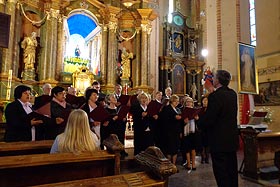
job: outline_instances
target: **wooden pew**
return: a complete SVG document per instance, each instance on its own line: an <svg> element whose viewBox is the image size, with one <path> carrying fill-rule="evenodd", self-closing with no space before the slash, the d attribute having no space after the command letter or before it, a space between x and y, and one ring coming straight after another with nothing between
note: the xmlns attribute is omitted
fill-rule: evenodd
<svg viewBox="0 0 280 187"><path fill-rule="evenodd" d="M245 177L249 177L255 179L259 179L261 173L260 169L263 168L270 167L274 166L274 158L275 150L279 150L280 148L280 132L260 132L251 128L245 128L247 129L242 129L241 132L242 138L244 142L244 167L243 174Z"/></svg>
<svg viewBox="0 0 280 187"><path fill-rule="evenodd" d="M75 187L79 186L88 187L131 187L141 186L150 187L148 186L157 187L167 187L168 185L167 181L166 180L156 179L153 178L145 172L139 172L135 173L132 173L113 176L104 177L87 179L71 181L58 183L48 184L36 186L39 187L54 187L52 186L59 187Z"/></svg>
<svg viewBox="0 0 280 187"><path fill-rule="evenodd" d="M0 158L0 186L27 186L67 181L72 180L85 179L95 177L100 177L120 174L120 153L123 149L123 145L118 141L114 134L109 141L110 143L105 146L111 145L111 147L107 147L107 150L101 150L94 153L84 153L77 155L70 153L48 154L18 155L20 156L5 156Z"/></svg>
<svg viewBox="0 0 280 187"><path fill-rule="evenodd" d="M176 166L172 164L169 160L164 157L160 150L156 147L150 146L146 151L139 154L135 156L136 161L141 164L145 168L146 172L139 172L112 176L87 179L71 181L58 183L55 183L40 185L37 187L50 187L54 186L59 187L74 187L79 186L90 187L94 186L95 187L128 187L139 186L168 187L168 177L173 174L177 172Z"/></svg>
<svg viewBox="0 0 280 187"><path fill-rule="evenodd" d="M2 122L0 122L0 142L4 141L4 136L7 124Z"/></svg>
<svg viewBox="0 0 280 187"><path fill-rule="evenodd" d="M35 154L50 153L50 150L54 140L40 140L42 141L37 141L19 142L0 142L0 157L5 156L27 155L31 154Z"/></svg>
<svg viewBox="0 0 280 187"><path fill-rule="evenodd" d="M280 185L280 150L279 150L275 152L275 156L274 161L275 166L278 168L279 172L278 171L279 182L278 182Z"/></svg>

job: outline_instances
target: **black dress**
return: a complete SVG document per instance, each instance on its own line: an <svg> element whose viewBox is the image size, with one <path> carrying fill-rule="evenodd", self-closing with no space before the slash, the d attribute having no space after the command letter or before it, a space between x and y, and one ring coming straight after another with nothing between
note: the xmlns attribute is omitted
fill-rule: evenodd
<svg viewBox="0 0 280 187"><path fill-rule="evenodd" d="M163 108L159 115L159 119L163 129L162 130L161 148L164 154L171 155L176 155L180 147L180 137L182 122L182 120L178 120L174 117L179 113L179 109L175 109L178 111L175 111L171 105L168 105L164 107Z"/></svg>
<svg viewBox="0 0 280 187"><path fill-rule="evenodd" d="M152 130L154 129L152 126L152 122L151 124L150 119L148 116L142 117L142 114L144 111L140 104L139 103L132 106L130 111L132 115L133 119L134 135L134 155L135 155L143 151L150 146L153 146L154 144L154 138Z"/></svg>
<svg viewBox="0 0 280 187"><path fill-rule="evenodd" d="M72 109L71 105L67 103L65 108L61 106L61 105L54 101L51 101L51 113L52 123L47 125L46 132L46 139L55 139L57 135L63 133L66 126L69 115ZM64 119L64 121L60 124L56 124L55 119L59 117Z"/></svg>

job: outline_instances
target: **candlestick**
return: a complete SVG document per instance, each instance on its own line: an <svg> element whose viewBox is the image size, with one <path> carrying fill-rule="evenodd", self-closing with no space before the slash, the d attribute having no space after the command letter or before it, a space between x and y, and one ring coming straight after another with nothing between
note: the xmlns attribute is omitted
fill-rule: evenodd
<svg viewBox="0 0 280 187"><path fill-rule="evenodd" d="M6 100L10 100L11 87L12 77L12 70L9 70L8 75L8 81L6 95Z"/></svg>

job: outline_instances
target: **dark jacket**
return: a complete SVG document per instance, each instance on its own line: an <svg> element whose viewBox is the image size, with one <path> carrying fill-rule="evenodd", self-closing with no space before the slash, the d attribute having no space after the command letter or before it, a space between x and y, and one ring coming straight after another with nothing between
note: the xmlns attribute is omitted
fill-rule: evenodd
<svg viewBox="0 0 280 187"><path fill-rule="evenodd" d="M31 120L28 120L27 116L28 116L19 100L15 100L14 102L8 104L5 110L5 114L7 126L5 134L5 140L6 142L25 141L31 141L32 136L31 135Z"/></svg>
<svg viewBox="0 0 280 187"><path fill-rule="evenodd" d="M209 95L208 100L208 105L207 109L205 113L199 120L198 124L200 128L204 128L207 130L208 136L209 145L211 149L211 152L230 152L238 150L239 143L237 121L237 114L238 110L237 105L237 95L234 90L227 87L220 87L214 92Z"/></svg>

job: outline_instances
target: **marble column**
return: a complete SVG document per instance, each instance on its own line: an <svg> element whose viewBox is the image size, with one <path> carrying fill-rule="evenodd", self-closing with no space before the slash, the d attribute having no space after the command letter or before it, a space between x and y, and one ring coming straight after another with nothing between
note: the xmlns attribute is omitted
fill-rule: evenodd
<svg viewBox="0 0 280 187"><path fill-rule="evenodd" d="M108 44L108 29L107 25L103 25L102 30L102 36L101 53L101 60L100 64L101 78L101 83L102 85L106 85L107 83L107 62L108 52L107 48Z"/></svg>
<svg viewBox="0 0 280 187"><path fill-rule="evenodd" d="M141 34L139 31L136 36L136 42L135 40L136 46L136 60L135 58L136 63L135 67L135 71L132 72L135 72L135 79L134 79L135 81L133 85L135 86L133 87L139 87L141 83L140 77L141 73L141 45Z"/></svg>
<svg viewBox="0 0 280 187"><path fill-rule="evenodd" d="M116 64L117 50L117 44L116 35L117 23L115 22L110 21L108 25L109 31L108 35L108 39L109 43L107 49L108 47L108 52L107 71L107 84L106 84L108 88L113 87L115 87L114 86L116 82L116 70L117 62Z"/></svg>
<svg viewBox="0 0 280 187"><path fill-rule="evenodd" d="M41 63L40 68L41 72L39 78L40 82L56 82L55 80L55 76L57 60L57 49L58 29L58 23L57 23L59 15L59 10L51 9L48 13L47 19L46 22L43 27L42 36L42 40L41 38L42 44L42 48Z"/></svg>
<svg viewBox="0 0 280 187"><path fill-rule="evenodd" d="M64 33L63 28L64 19L66 19L62 17L58 17L57 28L58 33L57 42L57 52L55 74L55 80L60 80L60 73L63 72L63 68L62 70L64 60L64 56L63 56L65 48L64 41Z"/></svg>
<svg viewBox="0 0 280 187"><path fill-rule="evenodd" d="M148 85L148 64L149 56L148 51L149 53L148 46L148 38L150 34L151 30L151 26L148 22L147 24L141 24L141 29L142 27L141 34L141 47L142 45L141 52L141 87L147 87Z"/></svg>

